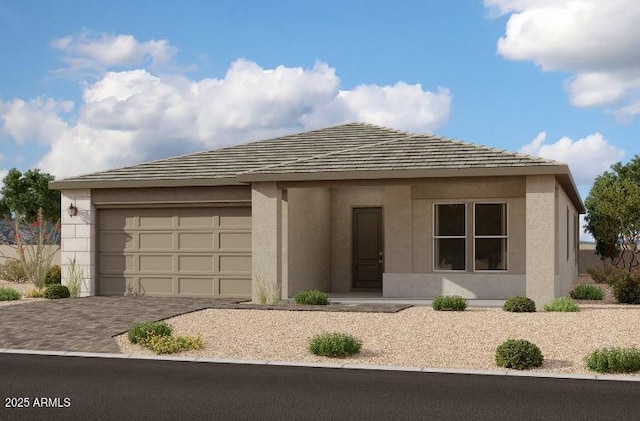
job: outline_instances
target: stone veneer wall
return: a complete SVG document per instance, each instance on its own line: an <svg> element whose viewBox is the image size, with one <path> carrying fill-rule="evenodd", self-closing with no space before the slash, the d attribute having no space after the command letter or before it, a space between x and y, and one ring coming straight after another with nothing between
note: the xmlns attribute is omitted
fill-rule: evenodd
<svg viewBox="0 0 640 421"><path fill-rule="evenodd" d="M96 291L95 284L96 263L95 250L95 209L91 201L91 189L62 191L61 212L61 261L63 284L68 284L68 274L70 263L74 258L77 266L84 273L80 296L88 296L95 295ZM79 209L76 216L70 217L67 210L71 202Z"/></svg>

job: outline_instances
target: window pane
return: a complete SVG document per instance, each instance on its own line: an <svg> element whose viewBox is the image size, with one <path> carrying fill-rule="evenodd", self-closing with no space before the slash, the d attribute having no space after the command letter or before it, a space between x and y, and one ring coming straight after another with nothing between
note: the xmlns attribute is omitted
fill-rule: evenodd
<svg viewBox="0 0 640 421"><path fill-rule="evenodd" d="M436 206L436 236L465 236L465 204L440 204Z"/></svg>
<svg viewBox="0 0 640 421"><path fill-rule="evenodd" d="M475 270L506 270L506 261L507 239L499 238L480 238L475 240Z"/></svg>
<svg viewBox="0 0 640 421"><path fill-rule="evenodd" d="M465 246L466 240L461 238L459 239L435 239L436 270L466 270L465 259Z"/></svg>
<svg viewBox="0 0 640 421"><path fill-rule="evenodd" d="M479 236L490 235L507 235L506 224L506 204L475 204L475 235Z"/></svg>

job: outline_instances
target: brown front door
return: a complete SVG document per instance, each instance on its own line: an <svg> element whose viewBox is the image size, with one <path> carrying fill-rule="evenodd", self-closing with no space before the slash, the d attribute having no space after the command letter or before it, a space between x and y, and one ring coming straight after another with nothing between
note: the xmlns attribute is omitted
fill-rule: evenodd
<svg viewBox="0 0 640 421"><path fill-rule="evenodd" d="M383 259L383 233L382 208L378 207L373 207L369 208L353 208L353 230L352 235L353 265L353 280L352 284L354 289L382 289Z"/></svg>

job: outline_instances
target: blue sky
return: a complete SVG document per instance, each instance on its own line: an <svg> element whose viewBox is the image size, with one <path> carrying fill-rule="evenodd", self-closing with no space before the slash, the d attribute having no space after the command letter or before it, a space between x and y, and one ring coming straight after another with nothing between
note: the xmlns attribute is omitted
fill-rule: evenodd
<svg viewBox="0 0 640 421"><path fill-rule="evenodd" d="M533 0L371 1L127 1L62 1L5 0L0 3L0 134L0 176L13 166L23 170L38 167L60 178L195 151L358 120L415 132L427 132L569 162L584 199L595 176L619 160L626 161L639 152L640 52L634 40L640 39L640 5L634 0L597 1Z"/></svg>

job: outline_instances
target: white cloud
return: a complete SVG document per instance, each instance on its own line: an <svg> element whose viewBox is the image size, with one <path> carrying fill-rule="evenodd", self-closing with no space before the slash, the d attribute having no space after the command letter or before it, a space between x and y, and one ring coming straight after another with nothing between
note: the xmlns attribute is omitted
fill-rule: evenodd
<svg viewBox="0 0 640 421"><path fill-rule="evenodd" d="M567 163L578 185L591 185L597 176L610 169L611 165L620 161L624 155L624 151L611 144L599 133L594 133L575 141L568 137L563 137L552 144L545 144L546 132L540 132L530 143L523 146L519 151L521 153L545 158Z"/></svg>
<svg viewBox="0 0 640 421"><path fill-rule="evenodd" d="M9 171L4 169L0 169L0 191L4 186L4 179L8 174Z"/></svg>
<svg viewBox="0 0 640 421"><path fill-rule="evenodd" d="M20 143L35 139L50 145L50 150L36 165L60 178L206 149L354 121L361 121L419 132L429 132L447 122L452 96L446 88L439 88L434 92L423 89L420 84L411 85L403 82L385 86L370 85L357 87L351 90L340 90L340 81L334 69L320 61L310 68L278 66L272 69L265 69L248 60L238 60L231 64L224 77L195 80L179 75L159 75L144 69L105 72L95 83L84 84L82 102L78 107L77 120L72 122L65 115L73 104L37 98L29 101L16 99L0 104L0 121L4 121L3 130ZM63 44L73 41L57 41Z"/></svg>
<svg viewBox="0 0 640 421"><path fill-rule="evenodd" d="M505 35L499 39L497 45L498 53L508 59L534 62L545 71L562 71L574 74L566 83L565 88L572 103L577 106L614 106L624 108L623 114L628 118L640 113L640 49L636 47L640 35L640 2L633 0L602 1L598 0L485 0L485 6L499 15L509 15Z"/></svg>

